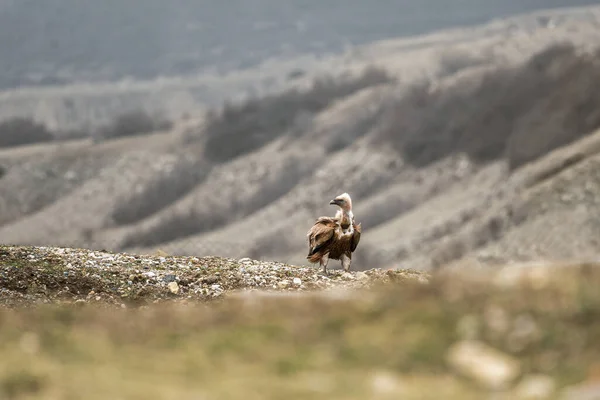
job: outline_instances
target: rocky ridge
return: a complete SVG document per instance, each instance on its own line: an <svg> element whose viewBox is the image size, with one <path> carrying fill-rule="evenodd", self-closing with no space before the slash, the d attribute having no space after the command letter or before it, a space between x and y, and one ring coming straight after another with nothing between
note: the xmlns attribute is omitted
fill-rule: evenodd
<svg viewBox="0 0 600 400"><path fill-rule="evenodd" d="M165 300L184 301L207 301L219 299L231 293L253 291L300 292L324 290L368 288L374 284L407 279L427 281L427 274L408 270L397 271L376 269L357 272L345 272L330 269L324 276L318 267L296 266L275 262L259 261L248 258L238 259L215 257L177 257L165 255L138 255L67 248L43 247L19 247L1 246L0 251L0 303L5 305L61 303L82 303L91 302L121 306L157 303Z"/></svg>

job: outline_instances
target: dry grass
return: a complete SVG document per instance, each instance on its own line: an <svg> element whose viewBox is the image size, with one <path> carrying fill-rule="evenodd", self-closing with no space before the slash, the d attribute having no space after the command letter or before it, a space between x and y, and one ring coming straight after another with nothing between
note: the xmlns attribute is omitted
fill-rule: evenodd
<svg viewBox="0 0 600 400"><path fill-rule="evenodd" d="M79 398L94 399L117 398L221 398L226 399L305 398L352 399L406 398L437 399L443 390L445 399L482 398L484 388L454 372L445 361L449 346L461 339L478 339L520 360L521 376L539 372L552 378L560 388L587 380L600 354L600 344L594 338L600 334L600 270L597 265L567 265L500 269L485 271L456 270L436 273L427 284L419 280L399 278L365 291L340 295L319 293L255 295L232 295L209 305L192 301L129 308L109 307L106 303L44 306L0 310L0 391L8 398ZM515 398L510 387L505 393L506 398Z"/></svg>

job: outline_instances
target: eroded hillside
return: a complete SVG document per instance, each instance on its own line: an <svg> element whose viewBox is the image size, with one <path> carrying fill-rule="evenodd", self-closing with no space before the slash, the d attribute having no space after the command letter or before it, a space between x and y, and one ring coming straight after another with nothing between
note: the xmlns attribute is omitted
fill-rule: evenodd
<svg viewBox="0 0 600 400"><path fill-rule="evenodd" d="M556 25L528 28L524 22L510 36L490 25L488 35L471 39L471 51L462 43L440 45L441 38L429 37L439 47L404 48L405 42L380 43L363 49L345 72L264 98L250 99L198 118L176 121L172 131L96 143L86 139L0 150L0 163L4 171L0 183L0 243L51 245L149 253L159 249L171 255L245 257L305 264L306 231L317 216L334 213L328 201L345 190L353 196L356 217L363 223L364 234L353 264L356 270L403 265L418 269L434 268L457 260L490 263L543 258L592 257L596 251L597 156L594 145L600 125L600 96L592 88L600 83L594 12L589 23L557 19ZM404 54L416 60L410 67L400 61ZM375 63L379 68L362 69Z"/></svg>

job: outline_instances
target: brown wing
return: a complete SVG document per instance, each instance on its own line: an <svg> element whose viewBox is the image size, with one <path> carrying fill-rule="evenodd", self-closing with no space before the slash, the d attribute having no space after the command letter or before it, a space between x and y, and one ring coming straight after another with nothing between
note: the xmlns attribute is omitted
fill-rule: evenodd
<svg viewBox="0 0 600 400"><path fill-rule="evenodd" d="M309 245L309 252L308 257L314 254L326 245L332 239L338 223L337 219L326 217L320 217L311 228L307 234Z"/></svg>
<svg viewBox="0 0 600 400"><path fill-rule="evenodd" d="M358 245L360 240L361 234L361 224L353 224L354 226L354 231L351 242L351 251L354 252Z"/></svg>

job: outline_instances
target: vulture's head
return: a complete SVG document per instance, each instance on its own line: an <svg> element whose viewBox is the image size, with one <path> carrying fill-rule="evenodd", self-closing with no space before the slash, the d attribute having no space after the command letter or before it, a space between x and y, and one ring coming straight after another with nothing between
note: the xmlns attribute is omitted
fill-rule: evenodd
<svg viewBox="0 0 600 400"><path fill-rule="evenodd" d="M342 209L346 211L350 211L352 208L352 204L350 196L346 193L344 193L340 195L331 200L329 204L332 205L336 205Z"/></svg>

